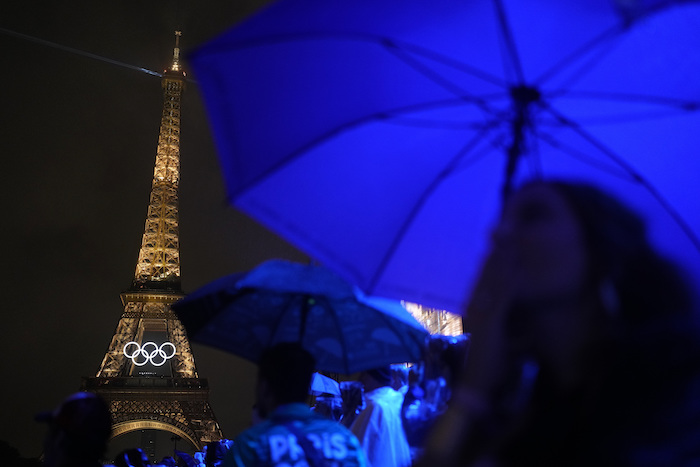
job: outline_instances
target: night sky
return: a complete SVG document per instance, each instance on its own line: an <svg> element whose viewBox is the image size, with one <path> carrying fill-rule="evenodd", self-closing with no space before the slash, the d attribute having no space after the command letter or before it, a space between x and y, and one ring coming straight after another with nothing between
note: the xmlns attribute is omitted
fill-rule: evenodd
<svg viewBox="0 0 700 467"><path fill-rule="evenodd" d="M151 75L0 33L2 88L0 155L2 159L2 276L3 306L1 410L0 438L19 449L23 458L39 455L45 427L33 421L35 412L53 408L67 395L79 389L82 377L95 375L123 311L119 294L129 287L134 274L147 209L162 106L160 79ZM176 1L151 0L109 2L67 1L3 2L0 7L0 27L127 64L161 72L171 61L175 28L183 30L181 46L184 53L261 7L266 2L257 0L179 2L179 15ZM196 83L188 83L183 99L182 118L180 209L180 243L183 288L187 293L222 275L252 268L271 257L305 261L307 257L225 202L221 172ZM209 379L211 391L210 401L226 436L233 437L249 423L255 365L198 344L192 345L199 374Z"/></svg>

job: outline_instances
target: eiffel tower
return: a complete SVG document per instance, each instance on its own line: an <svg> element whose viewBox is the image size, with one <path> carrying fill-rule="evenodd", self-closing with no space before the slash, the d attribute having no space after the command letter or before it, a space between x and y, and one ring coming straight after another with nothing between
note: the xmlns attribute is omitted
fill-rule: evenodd
<svg viewBox="0 0 700 467"><path fill-rule="evenodd" d="M190 442L195 448L201 449L207 442L222 439L222 434L208 401L209 390L207 380L198 376L192 352L184 327L169 306L183 297L180 280L178 209L180 118L181 95L184 89L185 75L179 62L179 31L177 31L173 62L162 78L164 100L150 201L134 279L130 288L121 295L124 311L96 376L83 378L82 389L99 394L109 403L113 418L113 438L133 431L150 430L165 431Z"/></svg>

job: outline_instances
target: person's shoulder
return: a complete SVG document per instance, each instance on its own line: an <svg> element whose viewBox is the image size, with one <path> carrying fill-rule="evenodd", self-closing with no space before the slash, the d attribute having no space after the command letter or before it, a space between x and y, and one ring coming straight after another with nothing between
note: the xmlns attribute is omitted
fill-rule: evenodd
<svg viewBox="0 0 700 467"><path fill-rule="evenodd" d="M266 439L275 427L267 419L241 432L238 436L234 438L232 445L225 455L226 461L223 466L251 466L266 461L266 451L264 447L268 444Z"/></svg>

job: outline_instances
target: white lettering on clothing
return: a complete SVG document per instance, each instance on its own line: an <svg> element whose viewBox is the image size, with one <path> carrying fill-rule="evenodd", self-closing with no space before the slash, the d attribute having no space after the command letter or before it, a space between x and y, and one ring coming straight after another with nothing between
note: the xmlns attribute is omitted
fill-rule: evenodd
<svg viewBox="0 0 700 467"><path fill-rule="evenodd" d="M339 433L335 433L331 435L330 443L332 447L332 454L333 458L338 459L344 459L348 454L347 446L346 445L346 441L343 435Z"/></svg>
<svg viewBox="0 0 700 467"><path fill-rule="evenodd" d="M271 459L272 463L278 467L307 467L306 457L303 450L299 444L297 438L291 434L279 434L275 435L270 435L268 439ZM316 450L323 453L323 458L341 460L346 458L348 454L348 450L345 437L340 433L324 433L318 434L310 433L305 436L313 445Z"/></svg>
<svg viewBox="0 0 700 467"><path fill-rule="evenodd" d="M333 454L331 450L329 438L329 433L314 434L316 433L311 433L307 435L307 439L312 442L313 445L316 450L323 453L323 457L327 459L333 458Z"/></svg>
<svg viewBox="0 0 700 467"><path fill-rule="evenodd" d="M285 435L271 435L269 438L269 443L272 462L274 463L280 462L279 461L288 450L288 446Z"/></svg>
<svg viewBox="0 0 700 467"><path fill-rule="evenodd" d="M289 448L291 459L295 461L301 458L305 458L303 449L297 444L297 440L295 436L290 434L288 436Z"/></svg>
<svg viewBox="0 0 700 467"><path fill-rule="evenodd" d="M291 434L286 435L269 435L269 443L271 459L273 463L278 463L284 458L294 461L304 457L303 449L300 447L295 436Z"/></svg>

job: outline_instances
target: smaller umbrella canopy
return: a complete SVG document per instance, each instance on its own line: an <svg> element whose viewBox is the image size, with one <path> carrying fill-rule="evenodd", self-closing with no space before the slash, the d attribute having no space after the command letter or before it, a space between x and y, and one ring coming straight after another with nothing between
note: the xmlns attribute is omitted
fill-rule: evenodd
<svg viewBox="0 0 700 467"><path fill-rule="evenodd" d="M256 362L264 349L278 342L300 342L316 359L317 369L338 373L347 374L400 362L415 362L421 359L427 332L398 301L366 296L356 288L325 268L278 260L271 260L246 273L229 275L205 286L173 305L191 340L217 348Z"/></svg>
<svg viewBox="0 0 700 467"><path fill-rule="evenodd" d="M339 396L341 395L340 391L340 387L339 383L335 380L329 377L319 373L313 373L310 388L310 394L317 395L325 394L329 394Z"/></svg>

